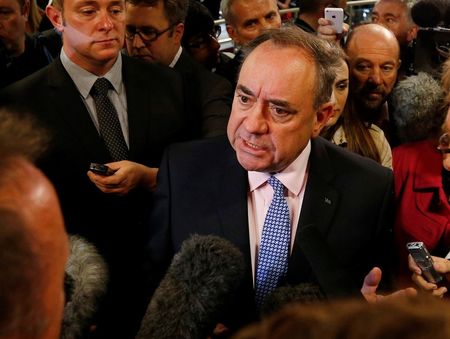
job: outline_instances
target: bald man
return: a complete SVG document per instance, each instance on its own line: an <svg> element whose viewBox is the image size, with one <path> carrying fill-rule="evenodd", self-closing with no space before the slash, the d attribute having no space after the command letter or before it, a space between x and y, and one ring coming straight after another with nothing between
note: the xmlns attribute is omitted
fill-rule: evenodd
<svg viewBox="0 0 450 339"><path fill-rule="evenodd" d="M21 124L19 120L9 117L6 112L0 112L0 169L2 173L0 180L0 273L0 338L37 338L48 339L59 338L64 304L64 269L68 254L68 241L57 196L52 185L40 170L33 165L31 151L38 149L35 143L40 139L27 123ZM9 124L14 120L15 124Z"/></svg>
<svg viewBox="0 0 450 339"><path fill-rule="evenodd" d="M345 47L348 58L350 73L350 85L349 102L352 107L365 122L375 124L382 128L385 120L387 119L387 107L386 102L396 82L397 74L400 64L400 53L398 41L393 33L385 27L375 24L367 24L355 28L349 35Z"/></svg>

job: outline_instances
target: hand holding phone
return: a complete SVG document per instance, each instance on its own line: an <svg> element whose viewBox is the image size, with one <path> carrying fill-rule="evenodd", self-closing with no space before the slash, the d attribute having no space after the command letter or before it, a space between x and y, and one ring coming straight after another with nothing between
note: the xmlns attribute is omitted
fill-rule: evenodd
<svg viewBox="0 0 450 339"><path fill-rule="evenodd" d="M100 175L109 176L113 174L114 174L115 171L110 168L106 165L97 163L90 163L89 170L90 170L95 173Z"/></svg>
<svg viewBox="0 0 450 339"><path fill-rule="evenodd" d="M342 8L327 7L324 11L324 18L331 21L332 25L335 30L337 34L341 34L343 30L344 14L344 12Z"/></svg>
<svg viewBox="0 0 450 339"><path fill-rule="evenodd" d="M432 283L436 284L440 283L443 279L441 275L434 269L433 264L433 260L430 254L423 243L424 242L410 242L406 245L409 252L414 260L421 270L423 275L426 279L428 281Z"/></svg>

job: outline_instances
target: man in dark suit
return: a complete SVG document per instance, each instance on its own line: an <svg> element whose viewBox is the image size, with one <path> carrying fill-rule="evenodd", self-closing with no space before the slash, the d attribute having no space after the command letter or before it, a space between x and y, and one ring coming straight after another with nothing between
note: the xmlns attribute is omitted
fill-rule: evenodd
<svg viewBox="0 0 450 339"><path fill-rule="evenodd" d="M126 42L128 54L133 57L139 58L145 61L159 64L171 67L181 75L185 86L188 109L185 117L187 128L190 132L190 136L195 138L217 136L226 134L226 128L231 108L232 89L230 83L225 79L208 71L189 56L187 52L180 46L184 30L184 23L188 8L188 0L127 0L126 31Z"/></svg>
<svg viewBox="0 0 450 339"><path fill-rule="evenodd" d="M0 99L20 111L29 111L48 128L53 137L51 149L39 165L55 186L61 202L67 231L85 237L97 247L109 266L110 280L107 296L99 314L97 333L99 337L133 338L147 303L145 287L142 283L140 262L144 246L145 230L143 223L150 205L151 190L156 186L156 174L164 147L171 142L180 139L183 98L181 80L174 71L154 65L150 65L119 54L124 42L125 18L125 1L99 0L88 2L78 0L54 1L47 9L47 14L57 30L61 31L64 42L60 57L49 66L4 90ZM88 170L91 162L107 164L115 174L108 176L100 175ZM105 99L99 104L98 91L93 89L99 81L104 82L105 78L109 83ZM109 126L100 118L100 114L105 114L105 106L117 128L111 142L108 138L113 133ZM117 140L122 140L125 144L124 156L116 156Z"/></svg>
<svg viewBox="0 0 450 339"><path fill-rule="evenodd" d="M159 171L157 192L150 225L151 233L149 252L154 274L158 270L163 274L172 256L191 234L214 234L225 238L238 247L244 255L246 274L236 295L230 292L229 305L224 305L222 317L216 320L234 330L254 319L256 314L255 298L264 278L258 274L279 265L287 265L286 271L275 276L275 285L268 290L287 284L311 283L319 286L328 298L361 294L360 289L366 275L370 271L362 291L368 300L375 295L381 272L373 266L387 269L391 245L391 201L393 190L392 172L369 160L336 147L317 136L332 110L330 99L335 71L340 59L330 45L296 28L292 27L266 32L249 45L249 52L241 69L228 127L228 137L168 146ZM285 244L288 255L275 263L262 267L264 252L275 258L277 251L266 244L266 238L270 227L267 222L274 199L273 181L281 183L288 208L288 231L290 238Z"/></svg>

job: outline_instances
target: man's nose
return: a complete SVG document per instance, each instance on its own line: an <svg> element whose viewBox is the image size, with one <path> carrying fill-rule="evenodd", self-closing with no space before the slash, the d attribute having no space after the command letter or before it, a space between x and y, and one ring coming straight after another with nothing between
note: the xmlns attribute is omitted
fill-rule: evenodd
<svg viewBox="0 0 450 339"><path fill-rule="evenodd" d="M373 67L369 75L369 79L372 83L377 84L381 84L382 80L381 71L379 67Z"/></svg>
<svg viewBox="0 0 450 339"><path fill-rule="evenodd" d="M263 134L267 132L268 130L268 125L265 117L263 112L263 108L262 105L255 105L255 107L250 111L249 111L244 123L244 125L246 129L249 133L258 134Z"/></svg>
<svg viewBox="0 0 450 339"><path fill-rule="evenodd" d="M100 25L102 29L108 30L112 29L113 26L113 22L108 11L105 11L100 14Z"/></svg>
<svg viewBox="0 0 450 339"><path fill-rule="evenodd" d="M136 33L133 38L132 42L132 46L135 48L141 48L145 47L145 44L142 39L139 33Z"/></svg>

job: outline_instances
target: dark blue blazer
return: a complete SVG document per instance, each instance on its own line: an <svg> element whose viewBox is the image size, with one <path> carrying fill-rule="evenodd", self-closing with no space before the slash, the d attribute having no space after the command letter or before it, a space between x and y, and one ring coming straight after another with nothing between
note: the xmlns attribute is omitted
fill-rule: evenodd
<svg viewBox="0 0 450 339"><path fill-rule="evenodd" d="M371 160L349 152L336 146L321 138L314 138L312 142L308 179L293 249L290 258L286 284L294 285L304 282L318 284L328 297L359 295L363 280L372 267L377 266L390 271L391 238L393 183L392 171L381 166ZM245 257L246 275L236 296L230 296L230 305L224 305L223 318L218 320L235 329L254 319L255 312L247 211L248 182L247 173L238 162L234 151L226 138L214 138L210 140L172 145L167 149L158 174L158 186L150 226L152 231L149 248L149 254L154 276L158 270L161 277L173 254L180 249L182 242L193 234L213 234L223 237L238 247Z"/></svg>

